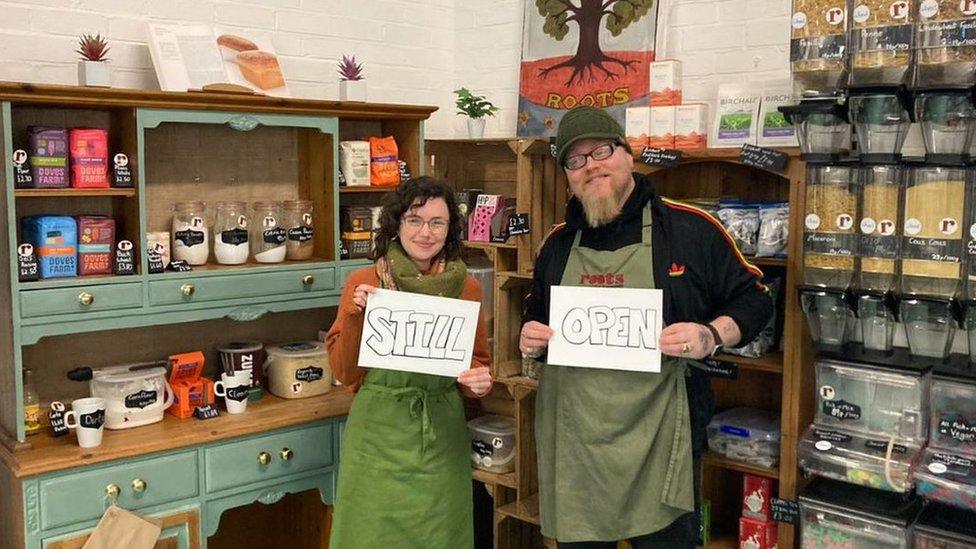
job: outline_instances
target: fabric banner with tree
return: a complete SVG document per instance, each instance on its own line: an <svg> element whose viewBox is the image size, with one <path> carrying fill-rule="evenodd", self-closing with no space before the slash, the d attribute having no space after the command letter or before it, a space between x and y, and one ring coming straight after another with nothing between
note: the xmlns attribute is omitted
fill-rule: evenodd
<svg viewBox="0 0 976 549"><path fill-rule="evenodd" d="M658 0L527 0L525 4L523 33L518 124L517 136L554 136L560 118L567 110L580 105L590 105L607 109L623 126L626 107L648 105L649 79L649 63L654 60L654 49L657 21Z"/></svg>

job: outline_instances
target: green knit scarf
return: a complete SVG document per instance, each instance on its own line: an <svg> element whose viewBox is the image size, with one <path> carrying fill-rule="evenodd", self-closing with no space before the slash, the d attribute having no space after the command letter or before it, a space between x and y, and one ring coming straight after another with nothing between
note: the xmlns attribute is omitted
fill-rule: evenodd
<svg viewBox="0 0 976 549"><path fill-rule="evenodd" d="M398 241L392 241L386 256L376 262L377 273L385 288L390 289L443 297L459 298L467 275L466 266L462 260L445 261L443 257L433 260L429 274L421 273L415 262L407 255Z"/></svg>

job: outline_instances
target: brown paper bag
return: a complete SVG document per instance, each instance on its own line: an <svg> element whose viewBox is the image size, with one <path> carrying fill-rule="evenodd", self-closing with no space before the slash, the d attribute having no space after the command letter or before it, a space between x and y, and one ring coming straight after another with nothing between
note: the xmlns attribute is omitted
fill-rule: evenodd
<svg viewBox="0 0 976 549"><path fill-rule="evenodd" d="M162 520L150 517L142 517L112 504L105 512L99 522L82 549L116 549L120 548L133 549L153 549L161 534Z"/></svg>

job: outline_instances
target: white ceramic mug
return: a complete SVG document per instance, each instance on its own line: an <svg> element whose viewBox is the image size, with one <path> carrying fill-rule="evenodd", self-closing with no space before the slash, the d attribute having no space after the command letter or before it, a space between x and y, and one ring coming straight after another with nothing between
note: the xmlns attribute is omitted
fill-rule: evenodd
<svg viewBox="0 0 976 549"><path fill-rule="evenodd" d="M245 412L246 410L251 382L251 370L242 370L236 372L232 375L228 375L226 372L221 374L221 380L214 383L214 392L217 396L224 397L227 412L231 414L237 414Z"/></svg>
<svg viewBox="0 0 976 549"><path fill-rule="evenodd" d="M83 448L97 447L101 445L106 411L106 399L98 397L89 397L72 401L72 410L65 413L64 419L66 426L70 429L76 429L79 446Z"/></svg>

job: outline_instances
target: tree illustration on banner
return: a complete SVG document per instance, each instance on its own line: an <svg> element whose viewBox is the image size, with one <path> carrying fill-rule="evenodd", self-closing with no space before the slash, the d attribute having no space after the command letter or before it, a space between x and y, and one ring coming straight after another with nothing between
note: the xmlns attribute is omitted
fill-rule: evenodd
<svg viewBox="0 0 976 549"><path fill-rule="evenodd" d="M566 110L582 105L594 106L606 109L623 124L625 108L647 105L649 82L648 65L653 60L658 2L654 0L535 0L525 3L518 127L518 136L552 136Z"/></svg>

